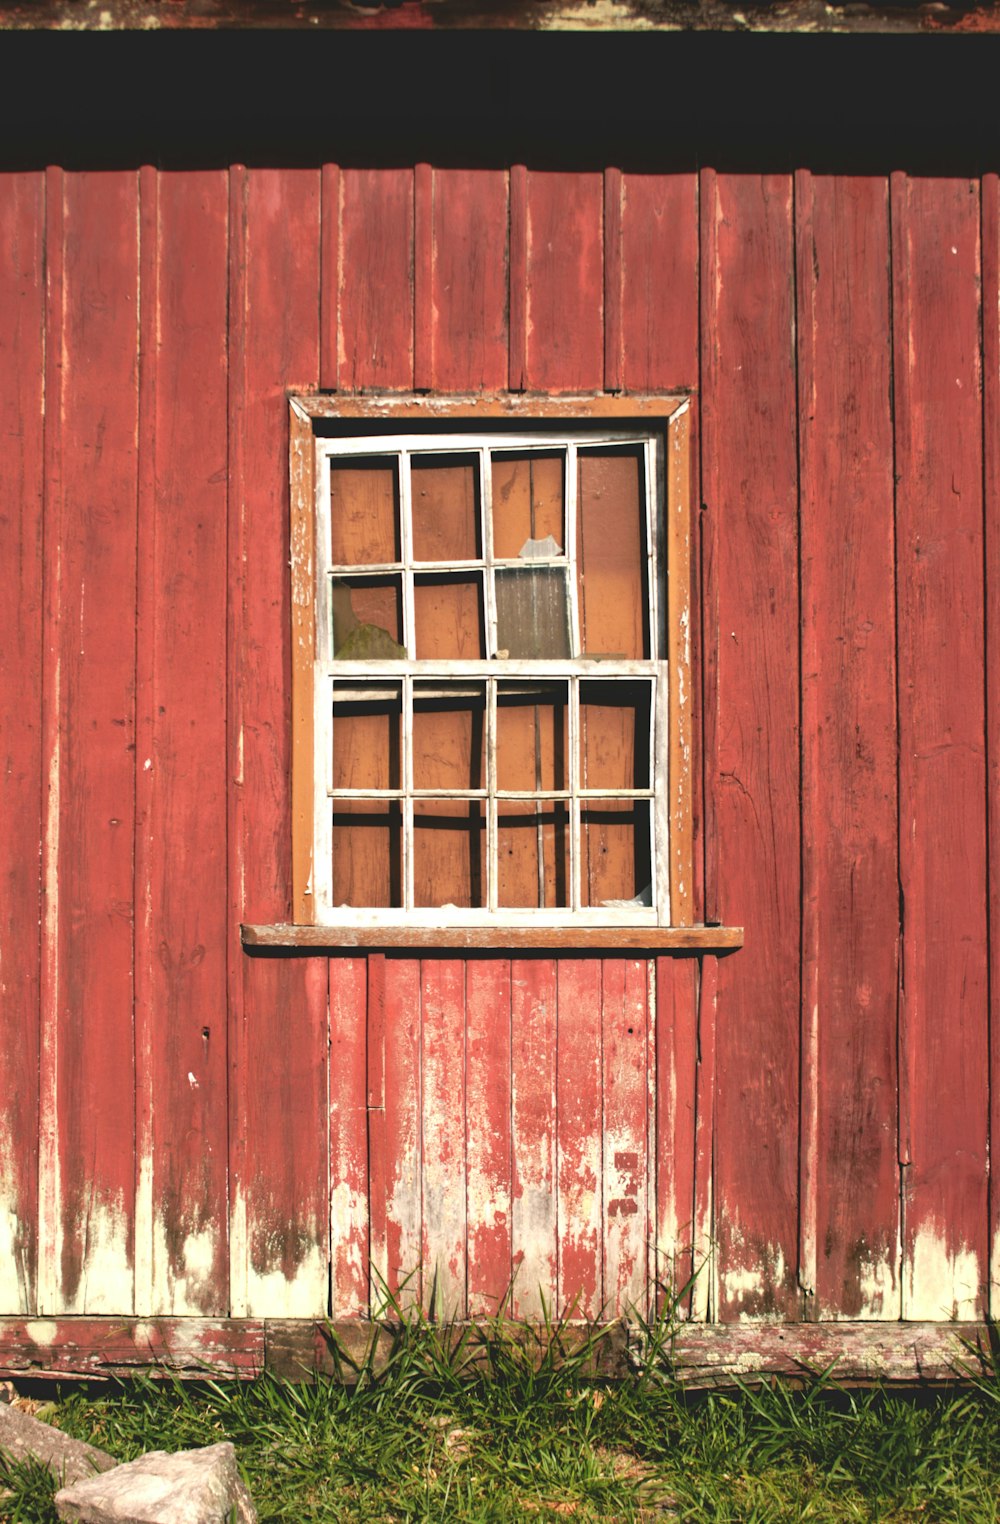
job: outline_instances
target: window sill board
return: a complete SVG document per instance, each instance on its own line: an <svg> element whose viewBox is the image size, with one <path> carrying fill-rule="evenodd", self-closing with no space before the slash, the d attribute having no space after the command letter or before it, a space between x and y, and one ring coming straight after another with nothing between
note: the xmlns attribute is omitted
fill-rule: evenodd
<svg viewBox="0 0 1000 1524"><path fill-rule="evenodd" d="M240 928L243 948L292 948L339 951L357 948L472 951L483 950L595 952L694 950L704 952L729 952L743 946L743 927L697 925L687 927L623 926L535 927L525 926L415 927L360 927L279 923L262 925L245 924Z"/></svg>

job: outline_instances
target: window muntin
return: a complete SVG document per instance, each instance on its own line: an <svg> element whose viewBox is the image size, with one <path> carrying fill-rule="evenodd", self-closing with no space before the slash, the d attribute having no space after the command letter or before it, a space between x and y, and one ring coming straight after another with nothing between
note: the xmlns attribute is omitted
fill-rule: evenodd
<svg viewBox="0 0 1000 1524"><path fill-rule="evenodd" d="M658 434L623 430L514 435L421 434L316 440L317 502L315 732L318 744L312 893L316 919L332 924L583 923L669 924L669 808L665 783L668 709L662 439Z"/></svg>

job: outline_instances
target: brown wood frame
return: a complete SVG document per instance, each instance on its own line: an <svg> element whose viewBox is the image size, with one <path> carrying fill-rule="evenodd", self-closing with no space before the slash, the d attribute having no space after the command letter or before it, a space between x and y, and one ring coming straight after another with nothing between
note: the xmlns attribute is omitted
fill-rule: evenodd
<svg viewBox="0 0 1000 1524"><path fill-rule="evenodd" d="M741 932L711 927L706 940L693 925L693 729L691 721L691 399L683 395L610 395L541 397L517 393L458 396L395 394L369 396L295 393L289 396L290 424L292 671L292 840L293 923L284 927L244 927L246 945L411 945L415 942L469 947L589 945L731 947L741 943ZM316 925L311 889L314 845L314 664L317 637L315 599L316 537L314 444L317 423L325 419L355 419L361 422L465 421L628 420L666 428L667 659L669 666L670 739L668 759L671 924L670 928L578 927L554 930L506 926L484 934L480 928L464 928L449 940L436 928L407 929L404 936L379 928L342 935L339 928ZM679 940L680 930L696 933Z"/></svg>
<svg viewBox="0 0 1000 1524"><path fill-rule="evenodd" d="M73 1317L38 1320L9 1318L0 1320L0 1375L23 1379L151 1375L197 1379L208 1376L250 1380L266 1370L293 1382L337 1374L349 1382L352 1368L371 1358L376 1369L383 1367L398 1339L399 1327L387 1321L294 1319ZM738 1383L780 1380L805 1383L830 1367L838 1384L951 1383L991 1369L991 1328L983 1323L915 1323L876 1321L725 1325L679 1322L664 1352L672 1377L689 1388L732 1387ZM565 1355L588 1344L590 1373L607 1378L628 1378L648 1355L640 1330L625 1320L595 1325L561 1322L559 1343ZM439 1326L442 1346L451 1349L464 1340L470 1374L476 1367L476 1323L458 1322ZM549 1342L527 1325L512 1325L508 1336L540 1351Z"/></svg>

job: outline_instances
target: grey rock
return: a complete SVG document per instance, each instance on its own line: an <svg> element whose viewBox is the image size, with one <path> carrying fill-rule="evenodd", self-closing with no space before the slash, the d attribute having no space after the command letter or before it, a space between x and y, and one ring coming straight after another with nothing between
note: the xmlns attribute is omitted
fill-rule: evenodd
<svg viewBox="0 0 1000 1524"><path fill-rule="evenodd" d="M227 1524L231 1516L240 1524L256 1524L257 1515L249 1494L239 1476L233 1444L224 1442L203 1448L172 1453L152 1451L142 1457L55 1493L56 1513L61 1520L81 1521L85 1524Z"/></svg>
<svg viewBox="0 0 1000 1524"><path fill-rule="evenodd" d="M6 1403L0 1403L0 1450L14 1462L23 1462L33 1459L45 1465L62 1485L70 1485L101 1472L105 1472L117 1465L115 1458L95 1447L72 1438L51 1425L40 1421Z"/></svg>

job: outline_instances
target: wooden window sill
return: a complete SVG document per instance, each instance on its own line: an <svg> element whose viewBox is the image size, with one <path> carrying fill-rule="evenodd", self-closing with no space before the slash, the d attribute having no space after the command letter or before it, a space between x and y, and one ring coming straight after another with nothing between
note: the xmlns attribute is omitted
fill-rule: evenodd
<svg viewBox="0 0 1000 1524"><path fill-rule="evenodd" d="M743 946L743 928L727 926L658 927L652 926L474 926L464 927L338 926L281 923L261 925L243 924L240 931L244 948L294 948L336 951L356 948L471 951L482 950L545 950L579 952L659 951L688 950L726 953Z"/></svg>

